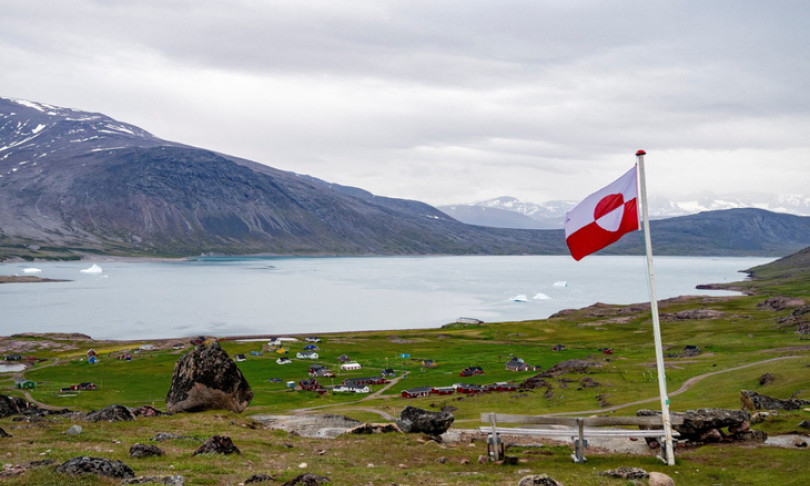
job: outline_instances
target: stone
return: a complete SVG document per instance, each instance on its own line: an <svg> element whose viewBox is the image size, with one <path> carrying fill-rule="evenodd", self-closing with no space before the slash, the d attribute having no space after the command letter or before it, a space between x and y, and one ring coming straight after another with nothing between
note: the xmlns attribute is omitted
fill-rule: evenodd
<svg viewBox="0 0 810 486"><path fill-rule="evenodd" d="M0 438L10 438L14 436L10 434L4 430L5 429L0 428Z"/></svg>
<svg viewBox="0 0 810 486"><path fill-rule="evenodd" d="M712 428L701 433L699 438L699 442L710 443L717 443L723 440L723 435L717 428Z"/></svg>
<svg viewBox="0 0 810 486"><path fill-rule="evenodd" d="M145 405L138 407L131 410L135 417L153 417L157 416L172 415L169 413L160 411L160 410L152 406L148 405Z"/></svg>
<svg viewBox="0 0 810 486"><path fill-rule="evenodd" d="M657 472L650 472L649 477L648 486L675 486L675 481L669 476L663 473Z"/></svg>
<svg viewBox="0 0 810 486"><path fill-rule="evenodd" d="M8 416L21 414L31 406L23 398L0 395L0 419Z"/></svg>
<svg viewBox="0 0 810 486"><path fill-rule="evenodd" d="M425 410L410 406L406 406L402 411L399 418L396 421L396 425L405 433L423 433L437 436L443 434L451 426L454 421L454 415L448 412L434 412Z"/></svg>
<svg viewBox="0 0 810 486"><path fill-rule="evenodd" d="M389 423L364 423L345 432L347 434L370 434L389 433L396 432L403 433L395 424Z"/></svg>
<svg viewBox="0 0 810 486"><path fill-rule="evenodd" d="M806 429L810 428L810 421L806 420L803 421L798 424L799 429L800 428L806 428Z"/></svg>
<svg viewBox="0 0 810 486"><path fill-rule="evenodd" d="M622 466L615 469L600 472L599 475L623 479L643 479L649 476L648 472L641 468Z"/></svg>
<svg viewBox="0 0 810 486"><path fill-rule="evenodd" d="M298 485L303 486L319 486L326 483L330 482L328 478L326 477L310 473L305 473L296 477L289 481L285 482L282 486L294 486Z"/></svg>
<svg viewBox="0 0 810 486"><path fill-rule="evenodd" d="M80 456L71 459L56 467L55 471L59 473L75 475L89 473L120 479L133 478L135 475L131 468L121 461L102 458L84 456Z"/></svg>
<svg viewBox="0 0 810 486"><path fill-rule="evenodd" d="M757 430L750 430L746 432L739 432L734 435L734 439L738 441L757 442L764 442L767 440L768 436L766 432Z"/></svg>
<svg viewBox="0 0 810 486"><path fill-rule="evenodd" d="M798 435L793 438L792 443L793 446L799 448L806 448L808 444L807 445L807 440L803 437Z"/></svg>
<svg viewBox="0 0 810 486"><path fill-rule="evenodd" d="M550 368L539 375L540 377L549 378L553 378L563 374L574 373L587 373L590 368L600 368L605 364L597 361L578 359L572 359L556 363Z"/></svg>
<svg viewBox="0 0 810 486"><path fill-rule="evenodd" d="M213 436L206 440L192 455L215 453L218 454L233 454L231 453L241 454L241 451L235 446L230 438L226 436L220 436Z"/></svg>
<svg viewBox="0 0 810 486"><path fill-rule="evenodd" d="M268 481L275 481L275 478L273 476L263 473L253 475L244 481L244 484L248 484L257 483Z"/></svg>
<svg viewBox="0 0 810 486"><path fill-rule="evenodd" d="M120 484L162 484L172 486L184 486L184 479L182 475L169 475L167 476L141 476L123 480Z"/></svg>
<svg viewBox="0 0 810 486"><path fill-rule="evenodd" d="M67 435L71 436L81 434L83 430L81 426L77 425L73 425L67 429L65 433Z"/></svg>
<svg viewBox="0 0 810 486"><path fill-rule="evenodd" d="M535 475L525 476L519 480L518 486L561 486L563 485L550 477L546 474L541 474L539 475Z"/></svg>
<svg viewBox="0 0 810 486"><path fill-rule="evenodd" d="M161 442L169 440L178 440L182 439L195 440L200 440L191 437L178 434L170 433L158 433L151 439L152 441Z"/></svg>
<svg viewBox="0 0 810 486"><path fill-rule="evenodd" d="M84 420L88 422L97 422L106 421L110 422L123 421L131 421L135 420L135 416L130 409L125 406L114 404L97 411L91 411L85 415Z"/></svg>
<svg viewBox="0 0 810 486"><path fill-rule="evenodd" d="M167 394L166 401L167 410L171 412L195 412L213 409L224 409L239 413L245 410L253 397L253 393L247 381L235 363L216 341L200 343L191 351L180 358L175 364L170 388Z"/></svg>
<svg viewBox="0 0 810 486"><path fill-rule="evenodd" d="M775 376L771 373L763 373L759 378L759 384L762 386L773 383L775 380Z"/></svg>
<svg viewBox="0 0 810 486"><path fill-rule="evenodd" d="M810 400L791 399L779 399L760 394L756 392L748 390L741 390L740 395L741 404L744 410L784 410L786 411L799 410L803 407L810 405Z"/></svg>
<svg viewBox="0 0 810 486"><path fill-rule="evenodd" d="M164 451L158 447L154 445L144 444L140 443L136 443L130 447L129 452L130 457L134 457L138 458L156 456L164 456Z"/></svg>
<svg viewBox="0 0 810 486"><path fill-rule="evenodd" d="M749 412L742 410L718 409L697 409L684 412L673 412L672 417L682 417L684 422L680 425L673 425L673 429L677 431L681 434L680 439L695 442L702 442L701 437L703 434L713 429L721 430L727 427L740 427L743 422L750 422L751 417ZM660 411L646 410L639 410L636 416L660 416Z"/></svg>
<svg viewBox="0 0 810 486"><path fill-rule="evenodd" d="M750 421L743 421L741 423L729 426L728 430L732 434L736 434L749 432L750 428Z"/></svg>

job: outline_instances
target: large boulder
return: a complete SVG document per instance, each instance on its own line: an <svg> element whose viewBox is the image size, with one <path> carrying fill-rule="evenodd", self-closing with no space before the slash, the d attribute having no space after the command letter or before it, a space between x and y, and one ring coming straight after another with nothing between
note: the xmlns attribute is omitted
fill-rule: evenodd
<svg viewBox="0 0 810 486"><path fill-rule="evenodd" d="M410 406L406 406L400 414L395 424L405 433L423 433L431 435L441 435L451 426L454 421L454 416L448 412L434 412L425 410Z"/></svg>
<svg viewBox="0 0 810 486"><path fill-rule="evenodd" d="M750 413L743 410L719 409L697 409L684 412L672 412L672 417L683 417L683 424L671 427L680 433L680 439L696 442L703 442L707 433L719 432L728 427L730 435L734 435L736 431L748 430L748 424L750 424ZM639 410L636 416L660 416L660 411L644 410ZM727 437L721 433L722 438Z"/></svg>
<svg viewBox="0 0 810 486"><path fill-rule="evenodd" d="M788 411L797 410L810 405L810 401L790 398L791 399L779 399L760 394L756 392L747 390L741 390L740 397L742 408L746 410L783 410Z"/></svg>
<svg viewBox="0 0 810 486"><path fill-rule="evenodd" d="M226 455L231 454L241 454L241 452L235 445L230 437L216 435L218 436L213 436L206 440L192 455L205 454L222 454Z"/></svg>
<svg viewBox="0 0 810 486"><path fill-rule="evenodd" d="M75 475L88 473L123 479L127 478L131 478L135 476L133 470L122 461L103 458L80 456L69 460L55 468L56 472Z"/></svg>
<svg viewBox="0 0 810 486"><path fill-rule="evenodd" d="M85 415L84 420L90 422L99 422L106 421L110 422L125 421L131 421L135 420L135 416L131 410L125 406L114 404L97 411L91 411Z"/></svg>
<svg viewBox="0 0 810 486"><path fill-rule="evenodd" d="M166 407L171 412L194 412L212 409L224 409L239 413L245 410L253 397L253 392L239 369L217 342L213 341L199 344L190 352L182 356L175 365L170 389L166 398Z"/></svg>
<svg viewBox="0 0 810 486"><path fill-rule="evenodd" d="M0 395L0 418L19 414L28 409L30 405L22 398Z"/></svg>

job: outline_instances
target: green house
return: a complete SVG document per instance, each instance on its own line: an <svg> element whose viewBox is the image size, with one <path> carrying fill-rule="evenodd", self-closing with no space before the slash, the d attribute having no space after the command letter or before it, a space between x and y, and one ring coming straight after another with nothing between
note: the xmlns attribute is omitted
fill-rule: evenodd
<svg viewBox="0 0 810 486"><path fill-rule="evenodd" d="M35 388L35 382L32 381L27 379L18 379L16 380L15 381L15 388L22 389L31 389Z"/></svg>

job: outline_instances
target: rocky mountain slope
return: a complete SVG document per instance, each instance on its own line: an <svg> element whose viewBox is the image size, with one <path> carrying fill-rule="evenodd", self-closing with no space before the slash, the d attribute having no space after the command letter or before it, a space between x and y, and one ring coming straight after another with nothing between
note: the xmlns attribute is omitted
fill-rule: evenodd
<svg viewBox="0 0 810 486"><path fill-rule="evenodd" d="M363 255L444 254L566 254L562 230L501 229L463 224L425 203L377 196L365 191L275 169L269 166L157 138L142 129L101 115L26 101L0 98L0 258L63 258L90 253L141 256L183 256L209 254ZM653 237L657 254L706 255L784 255L807 246L810 241L810 219L759 211L736 210L653 222ZM641 252L641 239L632 234L607 251L614 253Z"/></svg>

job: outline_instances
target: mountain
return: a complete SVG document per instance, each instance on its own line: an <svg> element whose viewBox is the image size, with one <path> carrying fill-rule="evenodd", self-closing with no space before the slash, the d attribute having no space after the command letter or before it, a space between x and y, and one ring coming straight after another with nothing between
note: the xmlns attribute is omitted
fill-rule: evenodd
<svg viewBox="0 0 810 486"><path fill-rule="evenodd" d="M207 150L163 140L139 128L102 115L26 101L0 98L0 258L73 258L88 254L143 256L185 256L205 254L362 255L453 254L567 254L562 230L504 229L465 224L422 202L377 196L362 189L343 186ZM810 239L810 218L771 213L763 210L728 210L654 221L652 234L656 255L757 255L782 256L808 246ZM633 234L604 251L608 253L643 253L639 234ZM526 205L527 217L563 210L562 201L533 211Z"/></svg>
<svg viewBox="0 0 810 486"><path fill-rule="evenodd" d="M441 211L462 222L476 225L503 228L530 228L549 229L562 228L565 212L571 209L578 201L557 200L540 203L521 201L513 197L506 196L475 203L438 206ZM772 197L721 198L707 197L684 201L673 201L665 198L650 196L649 201L649 214L651 220L696 214L702 212L731 209L754 208L763 209L775 212L806 216L810 216L810 197L791 195L781 195Z"/></svg>
<svg viewBox="0 0 810 486"><path fill-rule="evenodd" d="M519 230L498 230L465 225L424 203L376 196L361 189L344 187L237 158L160 139L138 128L101 115L25 101L0 98L0 256L11 257L64 256L71 253L102 253L148 256L196 255L206 253L243 254L482 254L559 253L565 249L559 235Z"/></svg>

